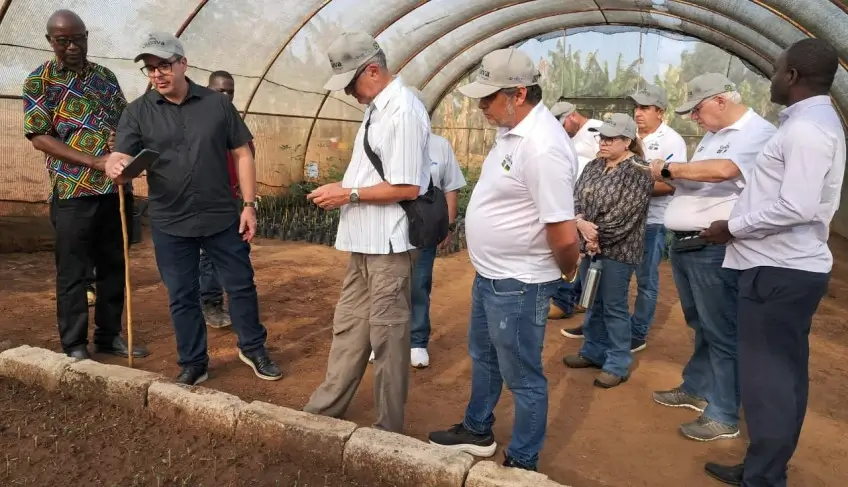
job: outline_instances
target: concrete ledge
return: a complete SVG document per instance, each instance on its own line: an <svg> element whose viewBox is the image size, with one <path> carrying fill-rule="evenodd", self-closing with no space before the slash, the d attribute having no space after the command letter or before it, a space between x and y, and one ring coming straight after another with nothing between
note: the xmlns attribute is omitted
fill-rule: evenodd
<svg viewBox="0 0 848 487"><path fill-rule="evenodd" d="M241 410L236 429L236 438L248 443L261 443L277 455L299 465L319 465L327 471L341 473L343 456L346 442L358 427L355 423L311 414L262 402L252 402Z"/></svg>
<svg viewBox="0 0 848 487"><path fill-rule="evenodd" d="M476 464L469 472L465 483L465 487L566 487L549 479L548 476L540 473L511 468L507 468L490 461L483 461Z"/></svg>
<svg viewBox="0 0 848 487"><path fill-rule="evenodd" d="M23 345L0 353L0 375L11 378L32 386L39 386L49 391L58 391L62 377L69 366L78 361L65 355L40 348Z"/></svg>
<svg viewBox="0 0 848 487"><path fill-rule="evenodd" d="M135 410L145 408L147 401L148 388L155 381L164 378L151 372L115 365L111 365L100 363L90 360L84 360L70 365L61 379L61 384L64 391L71 392L76 396L89 399L103 400Z"/></svg>
<svg viewBox="0 0 848 487"><path fill-rule="evenodd" d="M361 485L374 486L389 485L395 487L461 487L469 470L475 461L470 455L445 448L428 444L413 438L370 428L362 428L355 431L345 446L343 463L345 476Z"/></svg>
<svg viewBox="0 0 848 487"><path fill-rule="evenodd" d="M166 419L171 418L181 420L193 427L231 435L235 433L236 425L240 411L247 405L239 398L229 394L200 387L193 387L163 382L153 382L148 389L147 402L149 410L155 415Z"/></svg>

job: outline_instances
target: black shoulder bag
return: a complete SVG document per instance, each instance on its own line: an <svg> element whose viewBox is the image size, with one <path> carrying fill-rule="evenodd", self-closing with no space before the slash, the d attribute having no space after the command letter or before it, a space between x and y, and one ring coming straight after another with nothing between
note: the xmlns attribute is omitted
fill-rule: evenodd
<svg viewBox="0 0 848 487"><path fill-rule="evenodd" d="M405 212L408 219L409 228L408 230L410 243L417 248L424 248L436 246L446 238L449 232L449 214L445 195L441 189L435 186L431 179L426 193L418 196L415 200L408 200L400 201L399 204ZM364 142L364 149L371 163L382 179L386 182L382 162L370 146L369 139L370 113L365 127Z"/></svg>

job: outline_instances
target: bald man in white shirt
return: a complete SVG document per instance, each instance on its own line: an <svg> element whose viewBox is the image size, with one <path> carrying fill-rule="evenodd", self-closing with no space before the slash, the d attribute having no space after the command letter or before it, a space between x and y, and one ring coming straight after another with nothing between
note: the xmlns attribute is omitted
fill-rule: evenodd
<svg viewBox="0 0 848 487"><path fill-rule="evenodd" d="M787 483L787 465L797 446L806 411L809 388L809 336L813 316L828 287L834 259L828 246L829 226L840 202L846 159L845 134L842 123L828 95L839 65L838 53L832 45L820 39L805 39L791 46L778 58L771 86L772 101L788 107L780 113L780 129L765 146L729 219L717 220L702 234L707 240L720 244L729 242L724 267L740 271L738 312L741 394L750 440L743 464L730 466L708 463L705 468L710 475L728 484L750 487L785 487Z"/></svg>
<svg viewBox="0 0 848 487"><path fill-rule="evenodd" d="M551 112L559 121L568 135L577 155L578 163L578 168L575 180L575 184L585 166L591 161L595 159L599 151L599 144L597 133L590 131L603 125L602 121L588 118L579 113L574 104L562 99L551 107ZM548 318L556 320L570 318L576 314L586 312L577 303L582 292L582 285L578 274L573 282L563 281L558 287L550 303ZM582 324L576 327L561 330L561 334L569 338L583 338L583 328Z"/></svg>

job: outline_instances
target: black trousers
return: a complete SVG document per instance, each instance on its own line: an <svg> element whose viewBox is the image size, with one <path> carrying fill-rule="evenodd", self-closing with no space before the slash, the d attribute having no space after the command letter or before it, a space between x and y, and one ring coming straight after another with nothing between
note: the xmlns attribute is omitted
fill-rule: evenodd
<svg viewBox="0 0 848 487"><path fill-rule="evenodd" d="M745 457L743 487L783 487L787 486L786 467L796 448L806 413L809 387L808 363L809 359L809 336L812 318L827 289L830 275L783 268L757 267L742 272L739 281L738 330L741 397L748 428L750 443Z"/></svg>
<svg viewBox="0 0 848 487"><path fill-rule="evenodd" d="M125 277L119 199L117 194L66 199L53 199L50 210L50 216L55 232L57 319L62 347L65 353L88 345L88 330L89 314L86 295L87 278L93 268L97 270L95 280L98 296L95 306L95 342L106 344L121 333L125 286ZM131 229L133 198L128 192L125 202L129 233Z"/></svg>

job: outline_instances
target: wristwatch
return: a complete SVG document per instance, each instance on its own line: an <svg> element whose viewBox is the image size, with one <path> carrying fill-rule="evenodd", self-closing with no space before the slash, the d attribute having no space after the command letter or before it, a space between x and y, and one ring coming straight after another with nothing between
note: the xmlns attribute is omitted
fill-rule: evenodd
<svg viewBox="0 0 848 487"><path fill-rule="evenodd" d="M449 232L453 232L455 231L457 226L457 222L455 221L454 221L450 223L448 227Z"/></svg>
<svg viewBox="0 0 848 487"><path fill-rule="evenodd" d="M252 202L244 201L243 203L243 207L245 208L249 207L252 208L256 208L256 202Z"/></svg>
<svg viewBox="0 0 848 487"><path fill-rule="evenodd" d="M666 162L661 170L661 176L664 178L669 179L673 179L672 175L669 169L670 162Z"/></svg>
<svg viewBox="0 0 848 487"><path fill-rule="evenodd" d="M359 201L359 195L358 188L353 188L350 193L349 200L352 203L358 203Z"/></svg>

